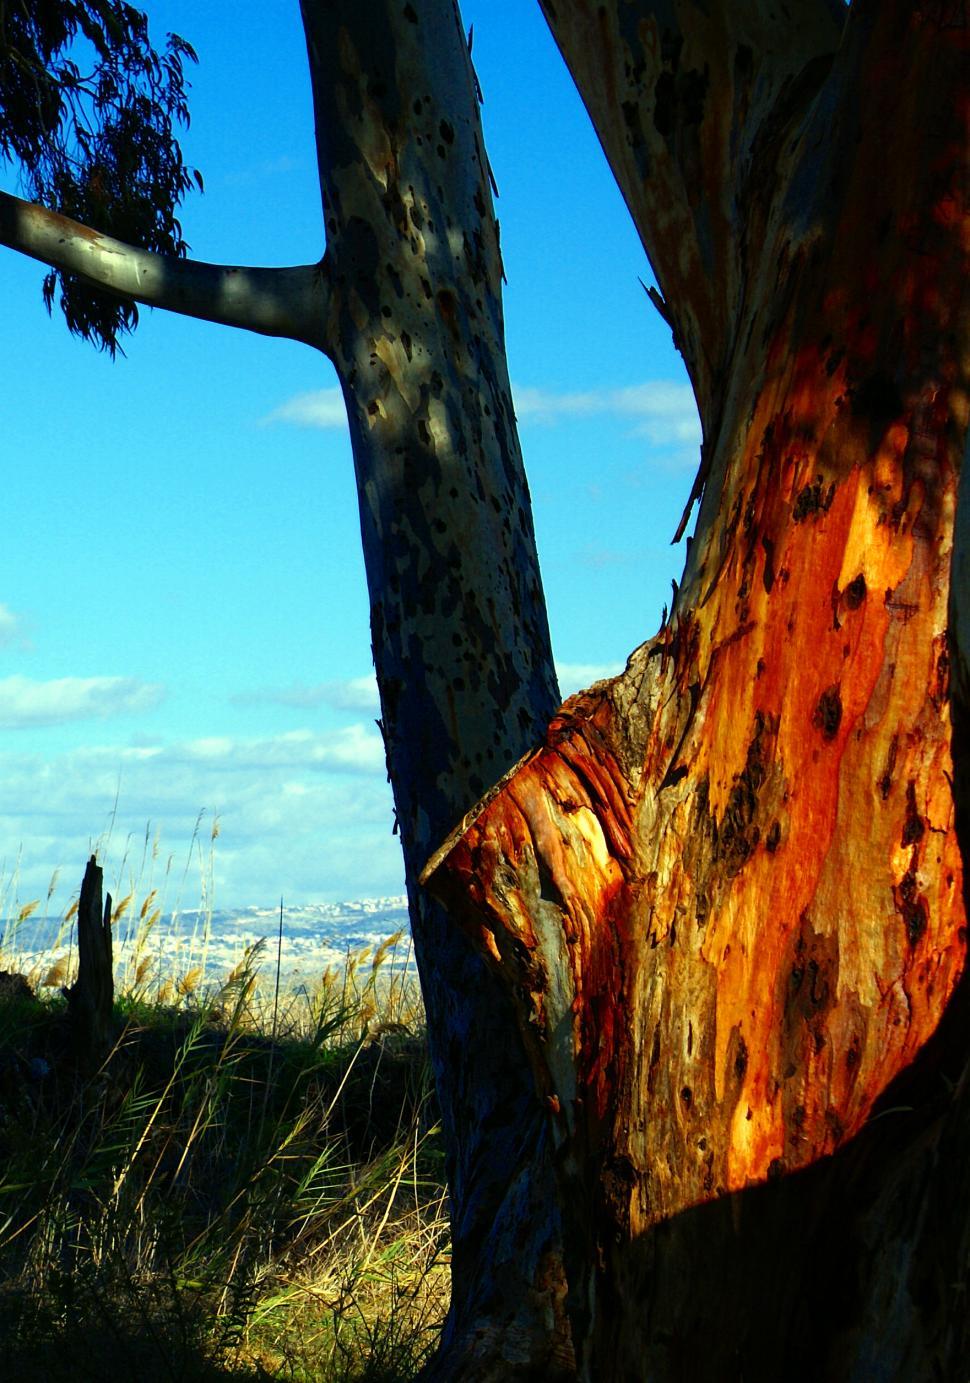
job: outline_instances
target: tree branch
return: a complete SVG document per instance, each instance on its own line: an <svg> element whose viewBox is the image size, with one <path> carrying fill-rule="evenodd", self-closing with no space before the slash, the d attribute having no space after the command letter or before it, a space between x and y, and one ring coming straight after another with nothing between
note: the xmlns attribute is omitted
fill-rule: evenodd
<svg viewBox="0 0 970 1383"><path fill-rule="evenodd" d="M0 191L0 243L86 281L90 286L154 307L267 335L301 340L322 349L329 296L325 268L320 264L281 268L245 268L178 259L135 248L34 203Z"/></svg>
<svg viewBox="0 0 970 1383"><path fill-rule="evenodd" d="M738 237L739 214L749 216L753 173L760 169L770 181L770 156L758 157L758 144L774 140L813 96L838 45L844 7L835 0L795 0L784 7L767 0L711 4L693 0L640 0L635 4L589 0L540 0L540 5L577 86L630 211L673 318L673 329L693 383L708 442L716 430L724 373L736 341L745 297L748 255L758 252L754 237Z"/></svg>

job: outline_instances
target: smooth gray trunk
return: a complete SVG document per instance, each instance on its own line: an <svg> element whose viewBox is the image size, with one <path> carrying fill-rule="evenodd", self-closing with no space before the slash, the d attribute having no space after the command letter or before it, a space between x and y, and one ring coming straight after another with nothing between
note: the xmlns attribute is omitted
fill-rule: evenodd
<svg viewBox="0 0 970 1383"><path fill-rule="evenodd" d="M431 852L491 785L540 738L559 701L529 502L505 360L501 293L502 267L472 67L454 0L419 0L402 7L378 3L337 6L304 1L328 247L326 261L330 298L325 342L343 383L353 443L382 725L406 866L414 937L448 1149L453 1225L454 1297L438 1376L473 1379L482 1358L486 1376L512 1378L538 1368L553 1378L565 1342L556 1207L544 1125L509 1002L468 941L415 881Z"/></svg>

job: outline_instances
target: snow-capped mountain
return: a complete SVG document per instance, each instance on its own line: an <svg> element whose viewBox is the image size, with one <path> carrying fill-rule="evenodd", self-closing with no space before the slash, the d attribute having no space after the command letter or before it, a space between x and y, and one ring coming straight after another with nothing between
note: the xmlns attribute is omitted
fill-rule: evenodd
<svg viewBox="0 0 970 1383"><path fill-rule="evenodd" d="M281 942L279 908L254 906L242 909L217 909L208 914L192 910L160 916L149 929L137 915L123 917L115 924L114 953L117 971L125 972L137 950L138 958L152 957L156 974L177 976L196 966L203 965L207 981L218 983L242 960L247 950L264 942L257 961L264 972L275 971L278 947L281 970L290 981L310 979L370 948L372 953L393 935L401 934L382 962L389 969L413 968L406 898L401 896L283 907ZM54 966L59 959L69 960L77 946L73 923L34 915L18 925L9 923L0 932L0 969L17 969L27 972Z"/></svg>

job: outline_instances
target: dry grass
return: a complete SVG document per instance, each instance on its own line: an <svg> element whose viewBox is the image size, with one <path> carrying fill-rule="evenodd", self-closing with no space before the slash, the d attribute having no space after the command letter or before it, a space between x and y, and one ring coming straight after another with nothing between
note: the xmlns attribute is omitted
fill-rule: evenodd
<svg viewBox="0 0 970 1383"><path fill-rule="evenodd" d="M116 1002L117 1041L96 1077L85 1079L75 1065L61 987L72 978L69 948L33 960L30 979L38 994L0 995L0 1353L9 1376L21 1379L291 1379L322 1383L390 1383L412 1378L435 1343L448 1300L448 1242L442 1154L424 1047L421 1004L411 973L393 962L404 942L400 935L292 992L276 985L276 956L253 946L222 984L206 983L204 934L178 949L178 967L160 974L153 947L162 914L158 888L152 880L142 892L129 888L114 908L115 926L133 928ZM9 948L27 916L22 905L4 933ZM14 969L9 952L0 950L0 968Z"/></svg>

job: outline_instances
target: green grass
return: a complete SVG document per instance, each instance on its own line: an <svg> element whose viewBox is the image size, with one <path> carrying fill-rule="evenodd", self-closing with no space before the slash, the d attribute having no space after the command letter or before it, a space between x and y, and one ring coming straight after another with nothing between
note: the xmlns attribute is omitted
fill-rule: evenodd
<svg viewBox="0 0 970 1383"><path fill-rule="evenodd" d="M448 1244L442 1153L427 1065L419 1000L400 971L389 978L384 955L351 957L343 972L325 974L312 992L278 997L258 987L258 947L217 989L205 989L201 972L160 980L136 965L115 1004L116 1042L95 1077L84 1078L75 1060L65 1000L35 967L37 995L0 992L0 1356L10 1377L25 1380L136 1378L140 1380L288 1379L319 1383L393 1383L413 1377L433 1346L448 1302Z"/></svg>

